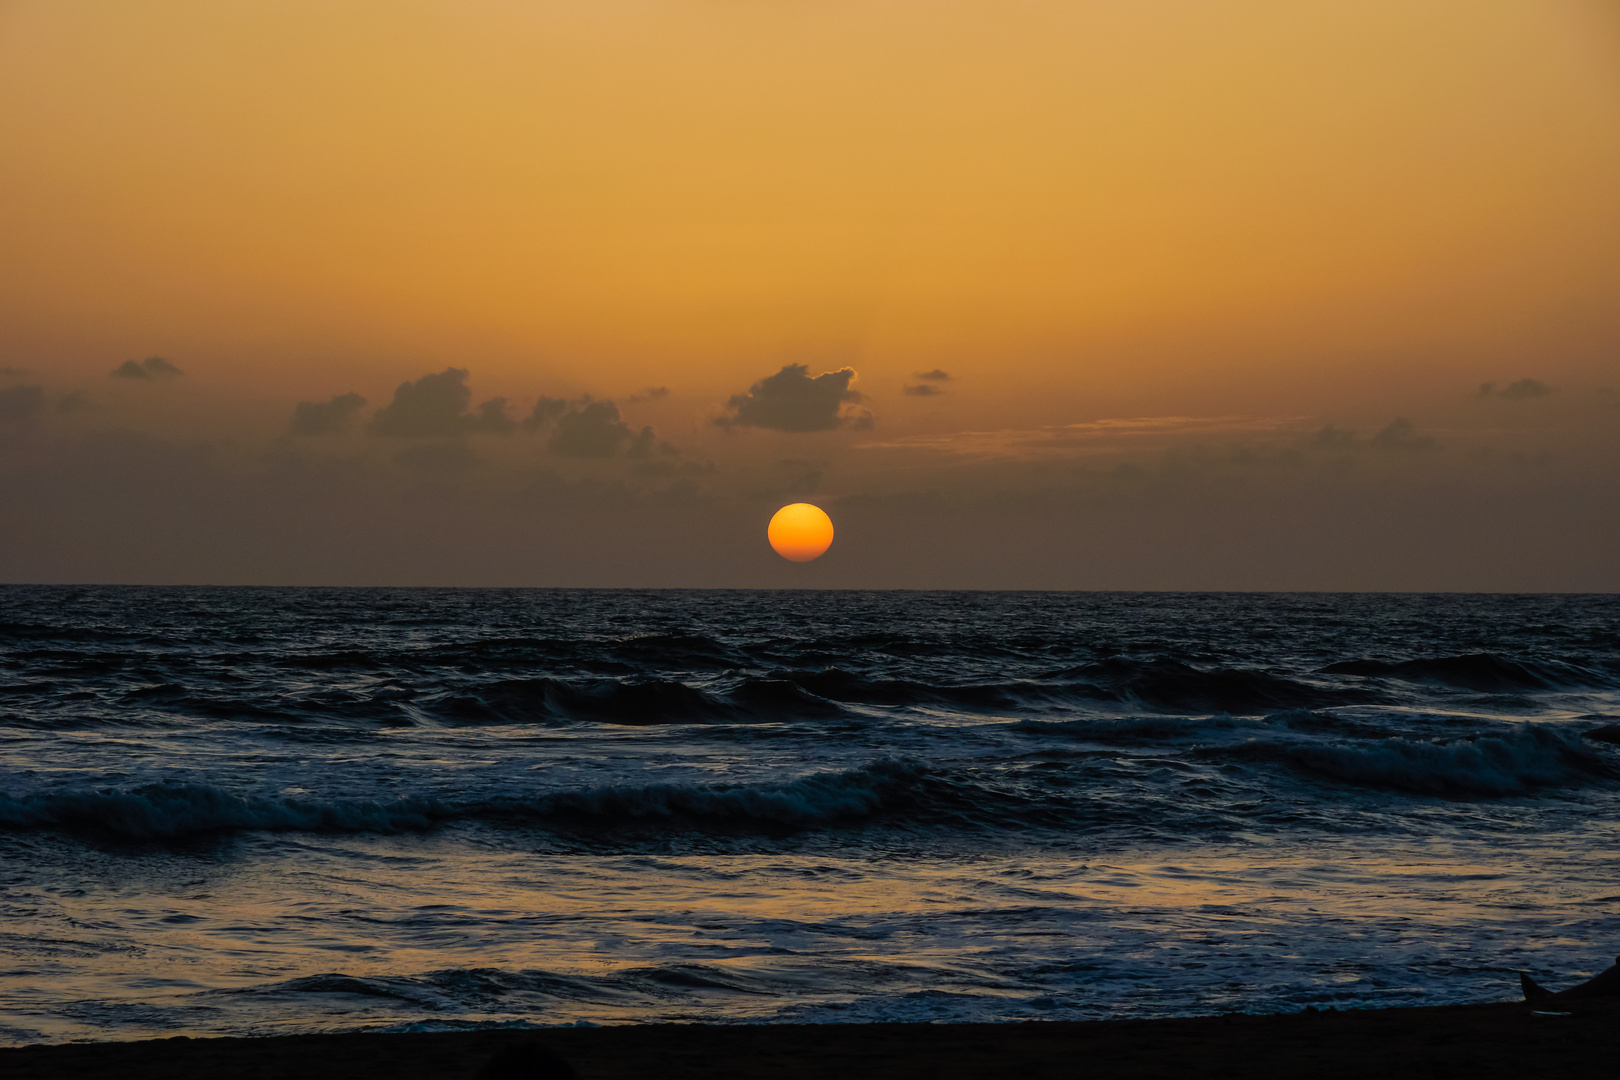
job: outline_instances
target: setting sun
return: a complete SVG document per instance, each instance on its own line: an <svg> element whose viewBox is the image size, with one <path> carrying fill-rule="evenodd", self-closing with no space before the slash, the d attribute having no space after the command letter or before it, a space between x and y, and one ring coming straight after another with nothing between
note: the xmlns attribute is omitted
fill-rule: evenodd
<svg viewBox="0 0 1620 1080"><path fill-rule="evenodd" d="M829 548L834 536L833 524L827 514L818 507L807 503L795 503L783 507L773 516L768 527L768 539L773 549L784 558L797 562L807 562L818 558Z"/></svg>

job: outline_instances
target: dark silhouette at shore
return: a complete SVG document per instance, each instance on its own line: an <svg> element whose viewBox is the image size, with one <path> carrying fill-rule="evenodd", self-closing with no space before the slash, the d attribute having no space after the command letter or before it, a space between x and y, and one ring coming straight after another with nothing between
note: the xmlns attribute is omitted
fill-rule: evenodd
<svg viewBox="0 0 1620 1080"><path fill-rule="evenodd" d="M1591 1077L1613 1075L1615 1027L1606 1014L1575 1012L1554 1018L1516 1001L1464 1006L1225 1015L1178 1019L982 1024L707 1025L667 1024L548 1030L541 1047L535 1035L504 1030L394 1034L363 1032L259 1038L192 1038L0 1048L0 1076L8 1080L271 1080L555 1080L581 1075L593 1080L828 1080L984 1080L988 1077L1045 1080L1093 1076L1116 1080L1186 1080L1193 1077L1241 1077L1245 1080L1365 1080L1381 1077L1454 1077L1469 1080L1525 1080L1528 1076Z"/></svg>
<svg viewBox="0 0 1620 1080"><path fill-rule="evenodd" d="M1559 992L1549 991L1524 973L1520 975L1521 986L1527 1003L1534 1007L1555 1010L1570 1010L1586 1006L1620 1004L1620 957L1617 957L1616 964L1586 982Z"/></svg>
<svg viewBox="0 0 1620 1080"><path fill-rule="evenodd" d="M578 1080L578 1075L570 1064L544 1045L530 1042L506 1046L496 1052L476 1075L475 1080Z"/></svg>

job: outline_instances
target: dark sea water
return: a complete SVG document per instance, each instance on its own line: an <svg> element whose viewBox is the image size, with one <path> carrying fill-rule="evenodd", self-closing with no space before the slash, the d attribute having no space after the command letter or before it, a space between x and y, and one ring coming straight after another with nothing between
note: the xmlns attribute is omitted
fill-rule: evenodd
<svg viewBox="0 0 1620 1080"><path fill-rule="evenodd" d="M1490 1000L1513 996L1521 968L1563 985L1620 950L1620 597L422 590L9 587L0 590L0 1041L641 1021L800 1021L1069 1019Z"/></svg>

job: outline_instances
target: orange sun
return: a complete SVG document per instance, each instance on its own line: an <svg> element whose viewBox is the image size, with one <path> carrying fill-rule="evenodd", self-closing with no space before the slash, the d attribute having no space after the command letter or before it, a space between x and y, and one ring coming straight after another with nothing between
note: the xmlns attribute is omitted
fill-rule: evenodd
<svg viewBox="0 0 1620 1080"><path fill-rule="evenodd" d="M782 507L772 518L768 527L768 539L773 549L784 558L797 562L806 562L816 559L828 549L834 537L833 525L827 514L816 506L806 503L795 503Z"/></svg>

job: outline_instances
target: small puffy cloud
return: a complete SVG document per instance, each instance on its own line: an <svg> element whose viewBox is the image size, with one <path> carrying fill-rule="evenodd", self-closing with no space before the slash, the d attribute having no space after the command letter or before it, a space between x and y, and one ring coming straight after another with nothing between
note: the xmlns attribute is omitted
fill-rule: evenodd
<svg viewBox="0 0 1620 1080"><path fill-rule="evenodd" d="M550 451L561 456L574 457L605 458L615 456L626 443L635 437L628 425L622 421L616 405L610 401L592 401L563 413L556 420L556 426L549 444Z"/></svg>
<svg viewBox="0 0 1620 1080"><path fill-rule="evenodd" d="M1406 452L1423 452L1437 449L1436 441L1432 437L1419 435L1413 423L1406 418L1397 418L1371 438L1370 445L1378 449Z"/></svg>
<svg viewBox="0 0 1620 1080"><path fill-rule="evenodd" d="M627 402L636 403L661 399L667 397L669 393L669 388L662 386L649 387L628 397Z"/></svg>
<svg viewBox="0 0 1620 1080"><path fill-rule="evenodd" d="M627 456L642 459L651 459L657 457L680 457L680 451L670 443L658 439L650 426L645 426L632 438L627 451Z"/></svg>
<svg viewBox="0 0 1620 1080"><path fill-rule="evenodd" d="M1309 443L1316 448L1333 450L1349 448L1355 444L1356 437L1354 432L1326 425L1309 437Z"/></svg>
<svg viewBox="0 0 1620 1080"><path fill-rule="evenodd" d="M394 456L394 460L405 467L424 472L453 472L466 470L477 464L479 459L465 442L453 440L410 444Z"/></svg>
<svg viewBox="0 0 1620 1080"><path fill-rule="evenodd" d="M365 399L357 393L352 392L334 396L328 402L301 402L297 404L288 428L294 435L327 435L341 433L349 428L365 404Z"/></svg>
<svg viewBox="0 0 1620 1080"><path fill-rule="evenodd" d="M529 416L521 422L525 429L534 430L546 427L556 422L558 418L570 411L573 406L567 400L541 397L536 403ZM585 397L582 402L588 402L591 398Z"/></svg>
<svg viewBox="0 0 1620 1080"><path fill-rule="evenodd" d="M476 412L467 419L466 424L469 430L482 432L503 433L512 430L515 425L507 413L507 400L503 397L495 397L480 404Z"/></svg>
<svg viewBox="0 0 1620 1080"><path fill-rule="evenodd" d="M444 437L471 432L502 432L510 430L513 425L506 413L505 398L494 398L481 404L476 413L469 413L470 391L466 384L468 373L467 369L448 368L440 373L426 375L415 381L401 384L396 390L392 402L375 413L368 428L375 434L392 437L423 438Z"/></svg>
<svg viewBox="0 0 1620 1080"><path fill-rule="evenodd" d="M929 382L946 382L951 380L951 376L945 370L936 368L930 371L914 373L914 378L920 381Z"/></svg>
<svg viewBox="0 0 1620 1080"><path fill-rule="evenodd" d="M140 361L128 360L111 371L110 377L139 380L170 379L182 375L183 371L163 357L152 356Z"/></svg>
<svg viewBox="0 0 1620 1080"><path fill-rule="evenodd" d="M811 376L805 364L788 364L777 373L755 382L747 393L734 395L725 403L726 414L713 420L716 425L729 428L752 427L798 433L832 430L841 427L866 429L872 426L872 415L865 410L844 408L862 400L861 395L849 387L858 374L848 367Z"/></svg>
<svg viewBox="0 0 1620 1080"><path fill-rule="evenodd" d="M465 382L469 373L466 369L448 368L441 373L426 375L413 382L405 382L396 389L392 402L377 412L371 420L370 429L376 434L395 437L432 437L456 434L463 430L471 394Z"/></svg>
<svg viewBox="0 0 1620 1080"><path fill-rule="evenodd" d="M657 457L678 457L679 453L673 446L658 439L650 425L637 431L623 421L617 405L612 400L594 400L587 396L575 401L541 397L522 425L531 430L550 427L552 431L547 450L559 456L582 458L609 458L622 455L632 458L647 460Z"/></svg>
<svg viewBox="0 0 1620 1080"><path fill-rule="evenodd" d="M1500 396L1510 400L1522 400L1546 396L1555 392L1554 388L1532 378L1524 378L1511 383L1501 391Z"/></svg>
<svg viewBox="0 0 1620 1080"><path fill-rule="evenodd" d="M45 404L45 395L42 387L33 385L23 385L10 387L0 391L0 423L25 423L33 420L43 411Z"/></svg>
<svg viewBox="0 0 1620 1080"><path fill-rule="evenodd" d="M1498 390L1496 382L1485 382L1480 385L1478 397L1497 397L1509 400L1525 400L1548 396L1556 392L1555 388L1532 378L1522 378Z"/></svg>

